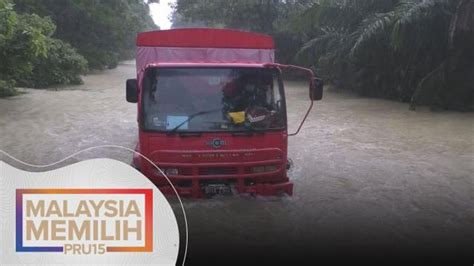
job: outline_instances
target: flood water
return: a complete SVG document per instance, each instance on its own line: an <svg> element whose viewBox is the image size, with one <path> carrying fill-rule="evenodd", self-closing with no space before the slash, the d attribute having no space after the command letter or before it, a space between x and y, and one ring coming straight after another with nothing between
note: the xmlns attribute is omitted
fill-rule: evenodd
<svg viewBox="0 0 474 266"><path fill-rule="evenodd" d="M349 94L328 91L321 102L317 102L301 132L289 140L289 155L295 163L289 174L295 186L293 197L271 198L256 198L245 196L226 197L203 200L185 200L190 233L190 252L212 256L214 250L241 250L244 254L253 250L273 250L272 254L299 249L317 254L322 246L350 248L399 247L406 249L424 247L427 252L453 248L460 243L474 243L474 113L432 112L428 110L409 111L407 104L377 99L360 98ZM99 145L112 144L134 148L137 138L136 106L125 101L125 79L135 77L135 65L131 62L124 62L116 69L85 76L85 85L65 87L58 90L26 90L26 94L6 99L0 99L0 149L23 161L33 164L45 164L52 163L83 149ZM288 115L290 131L295 131L309 104L307 87L300 83L288 83L287 88ZM131 154L121 151L103 149L93 151L72 160L107 156L129 162ZM0 155L0 159L12 163L7 157Z"/></svg>

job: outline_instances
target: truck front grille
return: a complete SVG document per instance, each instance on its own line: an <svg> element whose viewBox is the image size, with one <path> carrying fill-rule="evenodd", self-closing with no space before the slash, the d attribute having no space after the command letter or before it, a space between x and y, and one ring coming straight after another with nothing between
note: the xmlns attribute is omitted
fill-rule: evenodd
<svg viewBox="0 0 474 266"><path fill-rule="evenodd" d="M199 175L229 175L236 174L239 172L238 171L237 167L203 167L199 168Z"/></svg>
<svg viewBox="0 0 474 266"><path fill-rule="evenodd" d="M184 168L179 168L179 174L184 176L188 176L192 175L192 168L186 167L182 167Z"/></svg>

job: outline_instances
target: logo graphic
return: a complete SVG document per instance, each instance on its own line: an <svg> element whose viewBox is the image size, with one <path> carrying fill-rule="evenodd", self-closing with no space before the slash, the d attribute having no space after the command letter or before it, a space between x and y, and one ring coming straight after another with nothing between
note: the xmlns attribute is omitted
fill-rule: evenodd
<svg viewBox="0 0 474 266"><path fill-rule="evenodd" d="M153 252L153 189L16 189L16 252L59 252L76 255L101 254L108 252Z"/></svg>
<svg viewBox="0 0 474 266"><path fill-rule="evenodd" d="M221 148L222 146L226 145L226 142L223 140L217 138L215 139L209 140L209 141L205 143L209 146L210 146L215 149Z"/></svg>

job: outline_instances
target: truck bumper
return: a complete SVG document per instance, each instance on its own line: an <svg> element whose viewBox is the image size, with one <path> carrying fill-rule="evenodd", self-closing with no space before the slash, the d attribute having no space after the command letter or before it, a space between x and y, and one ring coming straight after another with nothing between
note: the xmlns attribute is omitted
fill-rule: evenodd
<svg viewBox="0 0 474 266"><path fill-rule="evenodd" d="M234 186L234 191L240 194L248 194L254 196L280 196L284 194L291 196L293 195L293 182L284 182L282 183L263 183L251 185L240 185L238 184ZM190 187L183 187L175 186L176 191L180 197L202 198L207 197L201 186L197 185L193 185ZM161 192L166 195L175 195L174 189L170 186L158 186Z"/></svg>

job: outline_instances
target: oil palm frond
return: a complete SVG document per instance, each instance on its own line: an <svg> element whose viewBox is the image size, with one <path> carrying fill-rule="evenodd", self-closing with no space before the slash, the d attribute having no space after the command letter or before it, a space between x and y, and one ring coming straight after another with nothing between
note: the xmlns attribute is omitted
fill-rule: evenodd
<svg viewBox="0 0 474 266"><path fill-rule="evenodd" d="M377 13L371 16L364 20L358 30L354 32L355 42L351 50L351 57L362 47L362 45L372 40L377 35L384 32L388 29L392 27L395 22L396 17L396 13L393 11L385 13Z"/></svg>

